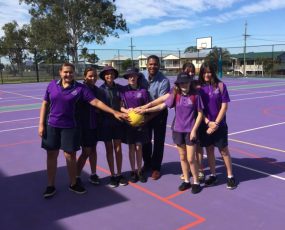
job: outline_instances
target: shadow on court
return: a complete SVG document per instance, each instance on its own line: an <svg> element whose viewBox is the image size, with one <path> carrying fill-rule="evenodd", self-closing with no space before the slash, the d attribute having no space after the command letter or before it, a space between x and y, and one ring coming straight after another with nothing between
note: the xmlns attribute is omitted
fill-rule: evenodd
<svg viewBox="0 0 285 230"><path fill-rule="evenodd" d="M42 195L46 185L46 171L40 171L26 174L7 177L4 174L0 172L0 182L1 186L0 195L1 208L0 223L0 229L14 230L21 229L42 229L62 230L67 228L59 224L59 220L109 206L115 205L128 200L127 198L118 194L115 190L103 185L97 186L89 185L84 181L88 190L87 194L82 195L78 195L72 192L68 191L68 184L67 171L66 167L58 168L56 185L57 189L57 193L52 199L44 199ZM80 221L80 225L90 225L90 229L95 226L90 219L88 222L84 221ZM83 173L82 177L87 181L88 176ZM107 225L115 227L115 223L111 222Z"/></svg>
<svg viewBox="0 0 285 230"><path fill-rule="evenodd" d="M232 158L233 166L233 172L236 178L239 183L246 181L255 180L265 178L271 175L277 175L281 174L285 172L285 162L279 162L273 158L264 157L262 158ZM226 169L223 162L221 157L217 157L216 166L216 172L218 176L219 180L218 184L226 184ZM210 173L209 168L206 166L205 175L209 175ZM204 165L207 166L206 159Z"/></svg>
<svg viewBox="0 0 285 230"><path fill-rule="evenodd" d="M233 171L236 178L238 182L248 181L253 180L269 177L268 173L269 175L277 175L281 174L285 172L285 162L279 162L273 158L264 157L262 158L232 158L233 166ZM162 176L169 174L174 175L180 175L182 172L180 162L167 162L162 165ZM217 184L226 184L226 169L223 162L222 158L216 156L216 172L219 180ZM204 172L206 176L210 174L210 171L208 167L207 159L204 159L203 163L205 168Z"/></svg>

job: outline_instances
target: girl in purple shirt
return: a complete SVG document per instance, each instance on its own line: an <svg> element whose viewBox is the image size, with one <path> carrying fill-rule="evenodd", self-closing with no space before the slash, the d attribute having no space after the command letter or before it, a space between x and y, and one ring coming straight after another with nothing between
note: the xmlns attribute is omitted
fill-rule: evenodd
<svg viewBox="0 0 285 230"><path fill-rule="evenodd" d="M177 146L180 157L181 165L184 176L184 182L179 186L179 190L183 191L192 187L192 193L195 194L200 192L201 188L198 177L198 170L197 161L195 155L196 146L197 138L197 130L202 120L203 116L202 111L204 107L201 98L195 91L191 86L191 79L188 74L184 73L180 73L177 77L175 84L176 85L165 102L159 105L149 108L142 110L142 113L155 112L163 109L166 107L172 108L173 106L175 109L175 117L173 121L172 127L173 133L173 141ZM193 177L193 183L191 187L189 173L189 167Z"/></svg>
<svg viewBox="0 0 285 230"><path fill-rule="evenodd" d="M89 182L96 185L100 183L99 177L96 173L97 159L97 152L96 148L98 139L97 134L98 130L97 129L99 121L98 117L100 116L98 109L92 106L87 102L81 102L80 105L80 119L81 141L82 151L77 161L77 177L81 182L80 176L87 159L89 158L89 161L91 170L91 174L89 178ZM91 67L87 67L84 72L84 79L83 84L85 85L92 91L96 98L100 99L100 90L95 84L98 78L97 71Z"/></svg>
<svg viewBox="0 0 285 230"><path fill-rule="evenodd" d="M215 161L214 148L216 147L219 149L220 153L223 158L227 171L227 189L233 189L237 187L237 186L232 170L232 163L231 158L228 147L228 129L226 121L226 112L228 108L228 103L230 100L226 85L218 79L213 65L211 63L205 62L201 67L199 75L199 81L201 85L200 92L204 105L204 121L205 121L204 125L202 124L200 131L200 137L201 145L205 147L207 152L208 162L210 168L211 174L205 182L205 186L212 186L218 183L215 168Z"/></svg>
<svg viewBox="0 0 285 230"><path fill-rule="evenodd" d="M142 167L142 145L149 142L147 126L132 127L131 125L127 125L126 130L126 136L124 142L129 145L129 156L131 168L132 171L130 177L130 182L136 183L138 180L144 184L147 180L143 172ZM137 107L145 104L149 102L149 98L147 90L142 88L138 84L138 80L140 75L137 69L131 68L126 71L124 78L128 79L128 85L124 87L121 93L121 97L123 105L123 107L121 107L121 111L127 113ZM136 170L135 164L137 162L137 168Z"/></svg>
<svg viewBox="0 0 285 230"><path fill-rule="evenodd" d="M57 165L57 159L59 154L59 150L63 149L66 160L68 172L70 179L70 183L69 190L81 195L86 192L85 188L76 180L76 152L80 147L80 134L77 109L78 102L85 101L92 105L112 114L119 120L128 118L123 114L112 109L97 99L95 97L91 91L84 85L75 81L74 78L74 66L69 63L64 63L59 70L60 77L59 81L54 80L48 85L44 99L41 106L39 124L39 135L42 139L42 146L47 152L47 165L48 185L44 193L45 198L51 197L56 193L55 184L55 180Z"/></svg>

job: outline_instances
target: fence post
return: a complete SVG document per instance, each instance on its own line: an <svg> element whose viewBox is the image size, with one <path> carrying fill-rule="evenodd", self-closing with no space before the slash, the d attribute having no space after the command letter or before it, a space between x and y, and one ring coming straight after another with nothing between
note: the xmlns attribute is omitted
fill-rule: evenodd
<svg viewBox="0 0 285 230"><path fill-rule="evenodd" d="M38 83L39 81L39 71L37 57L37 51L35 48L34 53L35 66L36 70L36 79Z"/></svg>
<svg viewBox="0 0 285 230"><path fill-rule="evenodd" d="M271 77L271 79L273 75L274 63L274 45L272 45L272 62L271 75L270 73Z"/></svg>

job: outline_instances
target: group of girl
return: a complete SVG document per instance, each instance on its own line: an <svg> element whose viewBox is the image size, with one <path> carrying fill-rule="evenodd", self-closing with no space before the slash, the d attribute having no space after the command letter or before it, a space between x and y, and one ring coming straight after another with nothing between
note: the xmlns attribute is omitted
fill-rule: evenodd
<svg viewBox="0 0 285 230"><path fill-rule="evenodd" d="M181 191L191 188L193 194L201 191L199 172L203 173L202 157L203 153L202 146L206 148L211 174L205 182L206 187L217 184L217 177L215 171L215 164L214 147L218 147L227 168L227 187L231 189L235 188L236 184L232 171L231 159L228 148L228 133L225 115L227 108L227 104L230 100L226 86L217 78L214 68L206 63L202 65L197 85L193 80L196 68L192 65L188 66L190 70L179 74L174 87L169 93L155 100L150 102L147 89L141 87L138 80L142 76L136 68L128 69L123 77L129 81L125 87L114 82L118 75L118 71L110 66L105 66L98 76L105 82L98 88L95 84L98 77L95 69L87 68L84 73L84 84L75 81L74 77L75 67L69 63L64 63L60 70L60 80L51 82L47 87L40 114L39 134L42 138L42 146L47 152L47 167L48 185L44 193L45 198L51 197L56 193L55 180L57 165L57 159L60 149L64 150L70 181L69 190L79 194L85 193L86 191L80 177L81 172L88 158L90 163L91 171L89 181L94 184L99 184L100 180L96 172L97 159L96 146L98 140L103 141L105 145L107 160L111 175L109 186L115 187L128 184L128 180L122 175L122 142L128 144L131 169L130 181L134 183L138 181L145 183L147 179L142 169L142 145L149 142L147 126L133 127L128 124L128 113L133 109L138 113L150 114L151 112L160 111L166 107L175 108L176 114L172 126L174 142L177 146L180 158L184 182L178 187ZM82 153L76 161L76 152L82 146ZM189 170L193 176L193 182L191 186ZM115 161L117 171L115 173Z"/></svg>
<svg viewBox="0 0 285 230"><path fill-rule="evenodd" d="M88 158L90 163L91 173L89 180L92 184L99 184L100 180L96 173L97 157L96 147L98 139L105 143L107 160L111 175L109 184L112 188L121 185L128 185L128 180L121 174L122 164L122 151L121 142L123 141L129 145L130 161L132 170L131 179L132 182L140 181L144 183L146 180L142 170L142 144L148 141L147 131L146 127L140 127L136 128L128 125L128 112L131 108L146 104L149 100L147 90L140 88L137 81L140 75L136 69L130 69L124 76L128 81L128 86L122 86L115 83L114 79L118 77L118 71L112 67L107 66L100 72L99 76L104 82L100 89L95 84L98 78L96 69L92 68L87 68L84 73L84 79L83 84L76 81L74 78L75 66L69 63L64 63L59 70L60 80L54 80L48 85L40 111L39 134L42 139L42 146L47 152L47 169L48 185L43 195L46 199L56 194L55 180L57 168L57 160L60 149L63 150L67 165L68 172L70 180L69 190L79 194L84 194L86 191L80 178L81 172ZM82 146L82 153L76 161L76 152ZM117 172L115 174L115 161L116 163Z"/></svg>

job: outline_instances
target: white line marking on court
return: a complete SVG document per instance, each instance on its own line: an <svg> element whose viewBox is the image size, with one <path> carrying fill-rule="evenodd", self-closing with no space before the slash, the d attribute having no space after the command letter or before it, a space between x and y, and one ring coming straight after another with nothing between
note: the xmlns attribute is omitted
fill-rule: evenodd
<svg viewBox="0 0 285 230"><path fill-rule="evenodd" d="M238 96L252 95L257 94L261 94L270 93L281 92L279 91L284 92L284 89L280 89L280 90L265 91L258 91L249 93L235 94L230 94L231 97Z"/></svg>
<svg viewBox="0 0 285 230"><path fill-rule="evenodd" d="M279 179L285 181L285 178L280 176L275 175L267 173L263 171L258 170L248 167L238 164L234 163L231 164L234 165L238 167L252 171L268 176L272 177L276 179ZM219 159L215 159L218 161L223 162L223 160Z"/></svg>
<svg viewBox="0 0 285 230"><path fill-rule="evenodd" d="M0 122L0 124L5 123L15 122L29 120L37 119L40 117L34 117L32 118L19 119L13 120L4 121Z"/></svg>
<svg viewBox="0 0 285 230"><path fill-rule="evenodd" d="M14 129L0 130L0 133L13 131L27 129L36 128L39 126L27 126L29 127L16 128Z"/></svg>
<svg viewBox="0 0 285 230"><path fill-rule="evenodd" d="M34 98L20 98L16 99L4 99L0 102L2 103L11 102L16 101L16 102L20 101L35 100ZM38 100L37 98L36 100Z"/></svg>
<svg viewBox="0 0 285 230"><path fill-rule="evenodd" d="M26 95L18 93L6 91L0 90L2 92L10 94L18 95L24 97L36 99L42 100L42 98L31 96Z"/></svg>
<svg viewBox="0 0 285 230"><path fill-rule="evenodd" d="M246 98L238 99L230 100L233 102L238 101L251 100L256 99L267 98L271 97L284 96L285 94L285 93L280 94L266 96L258 97Z"/></svg>
<svg viewBox="0 0 285 230"><path fill-rule="evenodd" d="M279 123L268 125L255 128L244 130L236 132L234 132L227 135L229 136L235 135L237 134L244 133L252 131L266 128L280 125L284 125L285 123L285 122L280 122L282 123Z"/></svg>
<svg viewBox="0 0 285 230"><path fill-rule="evenodd" d="M266 149L279 152L285 153L285 150L277 149L278 148L273 148L266 146L256 144L247 142L234 139L229 138L229 140L235 142L244 144L252 146Z"/></svg>
<svg viewBox="0 0 285 230"><path fill-rule="evenodd" d="M272 177L276 179L284 180L285 182L285 178L283 177L278 176L264 172L264 171L257 170L252 168L241 165L240 164L232 163L234 165L238 167L242 168L255 172L268 176ZM178 148L174 145L173 145L165 143L165 145L173 148ZM222 162L224 161L220 159L216 159L216 161Z"/></svg>

